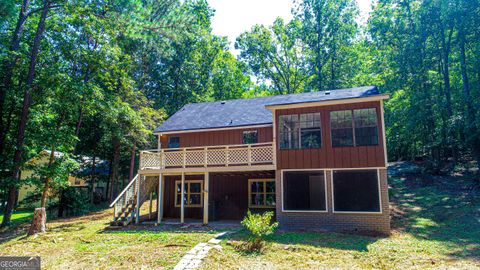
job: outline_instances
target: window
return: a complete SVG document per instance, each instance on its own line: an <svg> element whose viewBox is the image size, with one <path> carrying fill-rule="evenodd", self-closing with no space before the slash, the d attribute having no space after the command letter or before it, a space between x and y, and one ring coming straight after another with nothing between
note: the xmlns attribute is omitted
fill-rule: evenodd
<svg viewBox="0 0 480 270"><path fill-rule="evenodd" d="M320 113L311 113L307 114L300 114L300 140L302 149L315 148L321 148L321 128Z"/></svg>
<svg viewBox="0 0 480 270"><path fill-rule="evenodd" d="M376 108L369 108L367 109L362 109L354 110L355 128L355 144L358 146L374 145L378 145L378 136L377 117Z"/></svg>
<svg viewBox="0 0 480 270"><path fill-rule="evenodd" d="M294 149L298 148L299 142L298 129L299 131L299 123L298 115L281 115L279 118L280 145L280 149Z"/></svg>
<svg viewBox="0 0 480 270"><path fill-rule="evenodd" d="M321 126L320 113L307 113L309 114L291 115L282 115L279 117L280 149L298 149L321 148Z"/></svg>
<svg viewBox="0 0 480 270"><path fill-rule="evenodd" d="M353 133L352 110L345 110L343 111L336 111L330 112L331 129L332 145L333 147L346 146L354 146L353 139Z"/></svg>
<svg viewBox="0 0 480 270"><path fill-rule="evenodd" d="M275 179L249 179L249 208L275 208Z"/></svg>
<svg viewBox="0 0 480 270"><path fill-rule="evenodd" d="M201 207L203 204L203 180L185 180L184 185L184 207ZM181 207L181 181L175 181L176 192L175 193L175 207Z"/></svg>
<svg viewBox="0 0 480 270"><path fill-rule="evenodd" d="M380 212L380 200L378 175L376 170L349 170L345 171L334 171L332 180L333 190L334 211L341 212Z"/></svg>
<svg viewBox="0 0 480 270"><path fill-rule="evenodd" d="M378 145L378 124L376 110L375 108L369 108L365 109L348 110L338 111L334 111L330 112L331 131L332 143L332 147L351 146L357 146Z"/></svg>
<svg viewBox="0 0 480 270"><path fill-rule="evenodd" d="M180 146L180 138L176 136L177 137L169 137L168 142L168 148L179 148Z"/></svg>
<svg viewBox="0 0 480 270"><path fill-rule="evenodd" d="M253 144L258 143L258 138L257 134L258 134L256 130L252 131L243 131L243 136L242 143L245 144Z"/></svg>
<svg viewBox="0 0 480 270"><path fill-rule="evenodd" d="M283 191L283 211L326 211L326 189L324 173L323 171L287 171L283 173L282 185Z"/></svg>

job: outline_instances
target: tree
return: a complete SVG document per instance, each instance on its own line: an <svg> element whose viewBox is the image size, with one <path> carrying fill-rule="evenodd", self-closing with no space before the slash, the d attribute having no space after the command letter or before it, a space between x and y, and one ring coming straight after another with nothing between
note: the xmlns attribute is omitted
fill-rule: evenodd
<svg viewBox="0 0 480 270"><path fill-rule="evenodd" d="M349 79L354 72L350 64L355 55L351 56L350 46L354 43L358 30L355 20L359 13L356 2L352 0L301 0L295 1L294 16L301 22L300 34L301 38L308 48L307 59L313 77L309 89L323 90L328 88L333 89L349 85Z"/></svg>
<svg viewBox="0 0 480 270"><path fill-rule="evenodd" d="M286 25L281 18L277 18L270 28L260 25L253 26L250 32L243 33L236 39L235 48L240 50L240 54L239 59L247 64L254 75L260 80L271 82L276 94L286 94L302 92L305 84L308 81L306 69L303 49L298 35L299 21L293 21Z"/></svg>
<svg viewBox="0 0 480 270"><path fill-rule="evenodd" d="M17 189L16 185L19 177L20 168L22 160L22 156L25 131L28 120L28 116L31 99L31 94L36 67L37 59L41 41L45 27L46 18L51 5L50 0L45 0L43 6L40 18L31 49L30 56L30 61L26 81L25 94L24 92L22 112L18 126L18 130L16 142L16 148L13 160L13 165L12 182L8 194L8 198L4 216L2 223L2 227L9 224L15 201Z"/></svg>

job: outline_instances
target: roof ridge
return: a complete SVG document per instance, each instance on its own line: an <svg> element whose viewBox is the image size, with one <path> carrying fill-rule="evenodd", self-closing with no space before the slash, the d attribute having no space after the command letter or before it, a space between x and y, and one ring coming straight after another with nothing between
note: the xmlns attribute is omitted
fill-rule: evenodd
<svg viewBox="0 0 480 270"><path fill-rule="evenodd" d="M284 97L300 95L307 94L317 93L330 91L341 91L365 88L377 88L377 86L375 85L368 85L366 86L361 86L348 88L330 89L315 91L297 93L283 94L274 95L257 97L237 98L233 99L221 100L212 101L196 102L186 104L176 112L183 110L186 106L192 106L203 104L209 104L225 102L229 102L243 100L253 100L270 98L275 97Z"/></svg>

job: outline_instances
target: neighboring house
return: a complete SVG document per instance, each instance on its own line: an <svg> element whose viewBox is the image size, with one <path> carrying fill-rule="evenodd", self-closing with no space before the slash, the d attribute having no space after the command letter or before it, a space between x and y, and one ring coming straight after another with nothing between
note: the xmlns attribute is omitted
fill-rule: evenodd
<svg viewBox="0 0 480 270"><path fill-rule="evenodd" d="M22 202L31 194L36 193L36 187L28 184L24 184L26 179L33 176L34 171L28 167L34 166L47 165L49 160L51 151L43 150L34 157L25 163L24 167L21 171L20 177L22 185L18 192L18 202L22 207ZM91 174L91 158L83 156L78 158L77 162L79 162L80 168L79 170L71 174L68 178L68 185L78 188L88 188L88 179ZM98 160L95 172L97 176L108 175L108 162ZM96 192L100 194L104 199L106 190L104 182L98 181L96 188ZM55 158L63 157L64 153L56 151L54 154ZM34 206L39 205L39 202L33 205Z"/></svg>
<svg viewBox="0 0 480 270"><path fill-rule="evenodd" d="M177 220L182 223L201 219L205 224L213 220L241 220L249 209L256 212L274 211L282 229L294 229L348 231L376 231L386 233L390 231L387 173L387 163L383 109L383 102L389 95L380 94L375 86L346 89L192 104L186 105L155 130L159 144L158 150L141 151L139 174L127 187L114 202L116 223L126 224L135 218L139 221L139 207L153 190L158 190L158 209L156 218L158 223L166 219Z"/></svg>

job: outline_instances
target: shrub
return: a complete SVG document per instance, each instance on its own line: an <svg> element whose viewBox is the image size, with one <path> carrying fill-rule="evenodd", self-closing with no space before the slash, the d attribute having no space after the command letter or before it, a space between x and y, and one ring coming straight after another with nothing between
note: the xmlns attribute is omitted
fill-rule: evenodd
<svg viewBox="0 0 480 270"><path fill-rule="evenodd" d="M271 234L278 226L278 222L271 223L274 213L272 212L266 212L262 214L252 214L249 210L246 216L241 223L250 233L249 238L248 236L247 250L252 252L255 251L261 252L264 246L264 236Z"/></svg>

